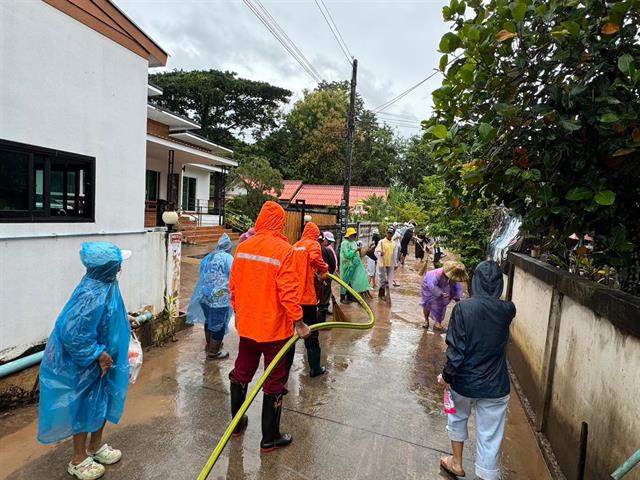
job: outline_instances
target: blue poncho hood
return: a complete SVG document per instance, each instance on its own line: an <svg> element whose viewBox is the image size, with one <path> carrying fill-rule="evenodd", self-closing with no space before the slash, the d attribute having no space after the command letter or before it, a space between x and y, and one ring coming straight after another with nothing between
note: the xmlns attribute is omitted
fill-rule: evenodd
<svg viewBox="0 0 640 480"><path fill-rule="evenodd" d="M214 253L217 252L222 251L228 253L229 255L232 249L232 243L229 236L225 233L219 239L215 250Z"/></svg>
<svg viewBox="0 0 640 480"><path fill-rule="evenodd" d="M231 309L231 304L229 286L229 279L233 257L230 253L232 249L232 242L226 233L221 236L215 249L203 259L200 265L199 278L190 303L187 316L187 322L191 324L208 322L204 311L203 306L215 309ZM209 322L207 326L209 330L216 331L224 326L226 331L231 311L227 314L216 317L218 323Z"/></svg>
<svg viewBox="0 0 640 480"><path fill-rule="evenodd" d="M122 252L116 245L104 242L91 242L82 244L80 257L87 270L56 321L54 329L48 340L40 369L40 400L38 432L38 440L43 443L53 443L78 433L98 431L106 420L116 424L121 417L127 392L129 370L128 353L130 334L130 327L127 314L116 277L122 263ZM113 365L103 377L97 360L104 350L113 358Z"/></svg>

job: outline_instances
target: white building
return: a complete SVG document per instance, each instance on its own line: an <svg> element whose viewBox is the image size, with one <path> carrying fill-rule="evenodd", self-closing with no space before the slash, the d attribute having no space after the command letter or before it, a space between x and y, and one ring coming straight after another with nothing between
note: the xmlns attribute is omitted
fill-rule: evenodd
<svg viewBox="0 0 640 480"><path fill-rule="evenodd" d="M234 151L214 143L196 133L201 127L191 120L156 106L150 103L147 108L147 163L145 197L146 204L145 225L149 227L161 225L160 217L166 203L171 204L184 215L206 227L219 224L219 218L225 199L225 180L227 171L238 164L230 158ZM162 95L161 89L149 85L149 97Z"/></svg>
<svg viewBox="0 0 640 480"><path fill-rule="evenodd" d="M0 361L14 358L30 347L46 340L60 311L84 272L78 254L81 242L97 240L113 242L135 252L124 268L121 285L127 308L134 311L149 305L157 312L164 308L166 242L164 233L144 229L146 152L148 143L153 143L147 135L147 88L148 68L167 64L167 54L109 1L75 0L8 0L0 2L0 184ZM163 146L157 140L157 152L160 159Z"/></svg>

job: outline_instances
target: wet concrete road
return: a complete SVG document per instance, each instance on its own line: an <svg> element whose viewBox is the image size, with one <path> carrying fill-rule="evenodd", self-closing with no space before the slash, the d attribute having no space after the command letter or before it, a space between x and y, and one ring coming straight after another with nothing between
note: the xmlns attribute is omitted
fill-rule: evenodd
<svg viewBox="0 0 640 480"><path fill-rule="evenodd" d="M354 332L344 330L320 333L328 374L314 379L308 377L303 344L298 344L283 415L282 430L293 434L294 442L289 448L266 455L259 454L261 394L249 411L250 424L244 436L232 439L209 478L284 480L289 479L447 479L438 469L439 456L451 448L445 431L446 417L442 412L441 391L434 381L444 362L444 341L439 334L430 334L423 329L418 302L418 278L413 265L408 264L398 276L401 286L394 290L391 310L376 299L371 302L378 319L374 331ZM237 349L237 334L232 330L225 341L225 348L231 352L231 359L219 362L204 361L202 328L196 327L178 335L178 342L145 352L145 363L137 383L131 387L124 416L118 426L107 426L105 440L124 451L123 461L107 469L107 479L195 479L230 420L228 378ZM66 467L71 449L69 441L53 446L38 445L35 439L37 408L29 406L0 419L0 478L21 479L67 479ZM550 478L516 394L512 392L502 458L506 479L546 480ZM188 296L197 275L197 262L187 258L183 268L184 299ZM467 477L473 478L473 433L464 455ZM365 321L364 312L355 305L344 309L354 321Z"/></svg>

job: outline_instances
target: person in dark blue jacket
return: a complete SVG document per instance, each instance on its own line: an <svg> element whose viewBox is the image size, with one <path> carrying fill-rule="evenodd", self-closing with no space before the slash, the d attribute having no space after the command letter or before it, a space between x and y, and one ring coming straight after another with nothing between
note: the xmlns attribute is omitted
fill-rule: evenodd
<svg viewBox="0 0 640 480"><path fill-rule="evenodd" d="M473 404L476 408L477 451L476 456L476 476L484 480L500 480L500 469L498 463L499 451L503 436L510 389L510 383L507 369L506 354L510 325L516 313L515 304L500 300L503 289L503 272L495 261L486 261L479 264L474 273L472 281L471 297L458 303L453 309L446 338L447 348L447 361L439 381L449 389L457 412L449 414L447 428L452 445L453 456L442 457L440 464L444 470L454 475L463 476L462 457L464 441L468 439L467 425Z"/></svg>

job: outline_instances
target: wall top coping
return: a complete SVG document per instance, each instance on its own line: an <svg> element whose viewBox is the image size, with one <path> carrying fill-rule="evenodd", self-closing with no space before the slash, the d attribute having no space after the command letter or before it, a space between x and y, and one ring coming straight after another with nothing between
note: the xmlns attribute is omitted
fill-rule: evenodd
<svg viewBox="0 0 640 480"><path fill-rule="evenodd" d="M510 252L509 259L514 265L556 289L561 293L570 297L575 301L605 318L618 328L627 333L640 338L640 297L635 296L597 283L580 277L541 261L520 253Z"/></svg>

